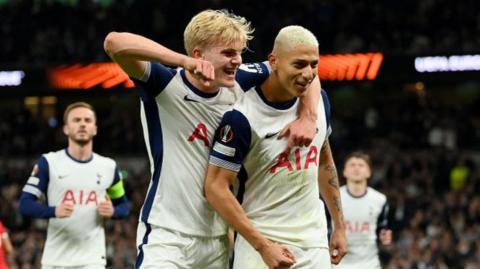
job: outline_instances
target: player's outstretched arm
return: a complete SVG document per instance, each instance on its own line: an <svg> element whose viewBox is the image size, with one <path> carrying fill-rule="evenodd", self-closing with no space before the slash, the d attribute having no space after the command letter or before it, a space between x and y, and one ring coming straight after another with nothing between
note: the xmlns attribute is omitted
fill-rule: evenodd
<svg viewBox="0 0 480 269"><path fill-rule="evenodd" d="M331 260L333 264L338 264L343 257L347 252L347 243L344 225L343 213L339 189L339 183L337 173L330 146L328 140L326 140L323 146L320 154L319 171L319 179L318 177L320 192L326 204L335 227L332 236L330 243L330 250Z"/></svg>
<svg viewBox="0 0 480 269"><path fill-rule="evenodd" d="M318 111L318 104L320 100L320 95L321 87L319 79L317 75L308 88L306 96L300 97L299 115L298 119L286 126L281 132L278 137L280 139L288 135L288 143L285 152L289 153L293 146L309 146L316 134L316 123Z"/></svg>
<svg viewBox="0 0 480 269"><path fill-rule="evenodd" d="M247 240L261 255L265 263L271 268L290 268L295 262L294 256L287 247L271 242L258 231L248 218L238 201L229 189L236 177L237 173L214 165L210 164L207 170L205 185L205 193L207 200L210 204L220 215L224 220Z"/></svg>
<svg viewBox="0 0 480 269"><path fill-rule="evenodd" d="M139 79L143 76L146 68L147 62L151 61L160 63L166 65L179 67L183 67L188 70L199 79L209 81L214 79L214 70L213 66L210 62L194 58L175 52L152 40L142 36L130 33L122 32L111 32L106 37L104 41L104 49L111 59L119 64L126 73L132 78Z"/></svg>

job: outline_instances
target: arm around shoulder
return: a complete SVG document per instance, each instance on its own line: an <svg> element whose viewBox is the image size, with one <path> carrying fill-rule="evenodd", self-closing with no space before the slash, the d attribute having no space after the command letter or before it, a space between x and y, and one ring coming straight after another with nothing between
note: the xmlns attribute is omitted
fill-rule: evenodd
<svg viewBox="0 0 480 269"><path fill-rule="evenodd" d="M320 94L321 88L320 81L317 76L310 85L305 96L300 97L300 104L298 114L298 119L286 126L279 135L279 139L285 136L288 136L288 143L285 152L289 152L293 146L309 146L313 140L316 134L316 123L318 115L318 106L320 98Z"/></svg>

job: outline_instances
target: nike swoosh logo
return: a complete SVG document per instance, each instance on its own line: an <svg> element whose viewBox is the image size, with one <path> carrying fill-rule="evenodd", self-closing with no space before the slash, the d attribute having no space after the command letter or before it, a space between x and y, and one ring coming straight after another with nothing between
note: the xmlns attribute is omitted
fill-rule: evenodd
<svg viewBox="0 0 480 269"><path fill-rule="evenodd" d="M58 179L62 179L68 176L68 174L66 175L58 175Z"/></svg>
<svg viewBox="0 0 480 269"><path fill-rule="evenodd" d="M194 99L192 99L187 95L185 95L183 99L186 101L192 102L196 102L199 103L199 101Z"/></svg>
<svg viewBox="0 0 480 269"><path fill-rule="evenodd" d="M280 131L276 131L278 132L268 133L266 134L265 137L267 139L271 138L277 135Z"/></svg>

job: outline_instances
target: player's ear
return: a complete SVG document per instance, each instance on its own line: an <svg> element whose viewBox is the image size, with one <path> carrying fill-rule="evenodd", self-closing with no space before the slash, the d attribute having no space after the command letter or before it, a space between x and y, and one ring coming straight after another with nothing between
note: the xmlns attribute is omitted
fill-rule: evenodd
<svg viewBox="0 0 480 269"><path fill-rule="evenodd" d="M272 69L272 71L276 71L277 67L277 59L276 55L273 52L268 55L268 60L270 65Z"/></svg>
<svg viewBox="0 0 480 269"><path fill-rule="evenodd" d="M201 50L199 47L195 47L192 51L192 57L198 59L203 58L204 55L203 54L202 48Z"/></svg>
<svg viewBox="0 0 480 269"><path fill-rule="evenodd" d="M63 133L68 136L68 134L69 134L67 125L65 125L67 124L63 125Z"/></svg>

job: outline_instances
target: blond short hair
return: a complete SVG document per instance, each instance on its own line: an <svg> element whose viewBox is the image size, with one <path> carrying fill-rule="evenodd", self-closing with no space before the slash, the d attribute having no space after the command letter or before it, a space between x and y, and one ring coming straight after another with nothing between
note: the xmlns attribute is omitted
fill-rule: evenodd
<svg viewBox="0 0 480 269"><path fill-rule="evenodd" d="M96 121L96 114L94 108L89 104L85 102L76 102L71 104L65 109L65 111L63 117L64 124L67 124L68 116L71 111L76 108L81 107L86 108L92 111L93 112L95 121Z"/></svg>
<svg viewBox="0 0 480 269"><path fill-rule="evenodd" d="M246 48L247 42L253 38L252 34L254 30L249 22L244 17L238 16L226 10L206 10L199 13L191 19L184 32L184 44L187 54L191 56L194 48L197 47L203 48L220 43L229 45L238 42L242 42Z"/></svg>
<svg viewBox="0 0 480 269"><path fill-rule="evenodd" d="M281 29L277 35L275 39L274 44L273 51L277 50L281 48L288 50L290 50L300 45L314 46L314 47L318 48L319 44L317 39L313 33L309 30L301 26L295 25L290 25L292 26L287 26Z"/></svg>

